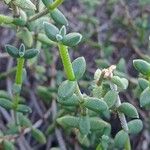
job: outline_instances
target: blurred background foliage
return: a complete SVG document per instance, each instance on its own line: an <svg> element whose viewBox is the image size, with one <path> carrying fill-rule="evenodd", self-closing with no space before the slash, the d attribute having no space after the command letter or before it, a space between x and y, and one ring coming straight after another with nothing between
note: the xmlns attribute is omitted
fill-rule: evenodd
<svg viewBox="0 0 150 150"><path fill-rule="evenodd" d="M140 117L144 122L144 130L136 137L131 137L131 142L134 150L146 150L150 149L150 130L149 109L145 110L140 108L138 98L141 91L137 81L138 73L134 68L132 62L136 58L141 58L150 62L150 42L149 38L150 32L150 0L75 0L65 0L60 9L68 19L70 24L67 30L80 32L83 36L83 39L80 45L70 49L70 54L73 59L79 56L84 56L87 63L87 69L83 79L79 83L83 92L88 93L92 85L89 81L93 80L93 74L97 68L105 68L113 64L118 65L115 74L128 78L130 84L128 90L122 93L121 94L121 100L128 101L134 105L138 110ZM35 143L33 142L30 143L34 148L41 148L45 149L51 146L58 146L57 140L54 139L57 138L59 133L55 129L55 133L50 134L52 131L55 123L53 120L56 116L56 106L58 110L60 106L53 102L56 97L58 85L63 81L65 77L60 59L58 55L58 51L56 47L51 45L48 40L49 46L45 44L41 45L37 40L32 41L28 40L27 43L34 42L35 47L41 47L41 52L39 58L34 59L26 64L27 68L27 73L28 75L25 81L22 93L22 99L28 103L34 111L30 117L33 122L38 123L40 119L44 124L39 128L44 129L49 126L48 130L49 138L46 146L42 147L39 144L34 147ZM22 38L20 33L28 34L25 28L17 33L16 35L14 30L10 29L5 27L0 27L0 89L10 91L14 77L15 66L16 62L5 53L4 45L8 43L16 46L27 40ZM79 150L82 149L74 137L74 135L71 136L62 134L63 137L60 136L60 141L61 143L63 138L71 145L75 147L73 149ZM109 118L112 126L112 137L119 131L120 127L115 114ZM5 129L6 120L9 119L9 114L2 109L0 110L4 116L0 115L0 128ZM0 0L0 13L3 14L10 15L11 12L4 3ZM48 18L43 16L42 20L38 20L33 28L35 32L33 37L37 38L35 34L42 30L36 24L41 23ZM53 111L48 120L44 119L48 115L44 113L50 110L49 109ZM32 137L28 136L27 140L30 141ZM25 146L26 141L22 142ZM32 2L36 3L36 0Z"/></svg>

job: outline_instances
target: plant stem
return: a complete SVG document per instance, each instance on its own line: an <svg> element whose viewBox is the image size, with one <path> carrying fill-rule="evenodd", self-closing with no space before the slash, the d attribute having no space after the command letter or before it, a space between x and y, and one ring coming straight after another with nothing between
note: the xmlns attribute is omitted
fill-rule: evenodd
<svg viewBox="0 0 150 150"><path fill-rule="evenodd" d="M50 10L53 10L58 7L58 6L62 4L63 0L55 0L53 3L48 6L49 11Z"/></svg>
<svg viewBox="0 0 150 150"><path fill-rule="evenodd" d="M66 75L68 80L73 81L75 81L75 77L74 72L72 66L72 65L68 51L68 50L67 46L64 45L60 43L58 43L59 50L62 61Z"/></svg>
<svg viewBox="0 0 150 150"><path fill-rule="evenodd" d="M17 67L15 80L15 84L19 86L21 89L22 83L22 78L24 63L24 58L18 58L17 61ZM14 116L16 125L20 124L18 122L18 121L16 109L18 105L19 101L20 90L19 89L19 93L15 93L13 96L14 102Z"/></svg>
<svg viewBox="0 0 150 150"><path fill-rule="evenodd" d="M47 8L42 11L34 15L30 18L29 19L28 21L30 22L35 20L49 13L49 10Z"/></svg>
<svg viewBox="0 0 150 150"><path fill-rule="evenodd" d="M131 145L129 137L128 137L127 141L125 145L125 150L131 150Z"/></svg>
<svg viewBox="0 0 150 150"><path fill-rule="evenodd" d="M18 58L17 63L17 69L16 73L15 82L17 84L22 85L22 77L24 62L24 58Z"/></svg>
<svg viewBox="0 0 150 150"><path fill-rule="evenodd" d="M29 19L28 21L30 22L35 20L47 14L52 11L60 5L62 5L60 4L64 1L62 0L56 0L51 4L47 7L47 8L40 12L34 15L30 18Z"/></svg>

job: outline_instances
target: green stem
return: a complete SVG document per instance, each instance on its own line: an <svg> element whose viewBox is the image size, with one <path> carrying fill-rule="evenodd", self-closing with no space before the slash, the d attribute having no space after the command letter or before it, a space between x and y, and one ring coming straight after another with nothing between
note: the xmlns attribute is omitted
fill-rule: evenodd
<svg viewBox="0 0 150 150"><path fill-rule="evenodd" d="M34 15L30 18L29 19L28 21L30 22L35 20L49 13L49 10L47 8L42 11Z"/></svg>
<svg viewBox="0 0 150 150"><path fill-rule="evenodd" d="M55 0L53 3L48 6L49 11L50 10L53 10L58 7L58 6L62 4L63 0Z"/></svg>
<svg viewBox="0 0 150 150"><path fill-rule="evenodd" d="M16 73L15 82L17 84L22 85L22 77L24 62L24 58L18 58L17 63L17 69Z"/></svg>
<svg viewBox="0 0 150 150"><path fill-rule="evenodd" d="M62 61L66 75L68 80L75 81L75 77L74 72L72 66L72 65L68 51L68 50L67 46L64 45L60 43L58 43L59 50Z"/></svg>
<svg viewBox="0 0 150 150"><path fill-rule="evenodd" d="M7 24L11 24L12 23L14 19L11 17L0 14L0 24L3 23Z"/></svg>
<svg viewBox="0 0 150 150"><path fill-rule="evenodd" d="M24 63L24 58L18 58L17 61L17 67L15 80L15 84L19 86L20 88L22 85L22 78ZM19 124L17 116L16 108L17 108L19 102L19 98L20 92L19 93L15 93L13 96L14 102L14 116L16 125L20 125Z"/></svg>
<svg viewBox="0 0 150 150"><path fill-rule="evenodd" d="M51 4L47 7L47 8L40 12L34 15L30 18L29 19L28 21L30 22L35 20L47 14L52 11L60 5L63 1L64 0L56 0Z"/></svg>
<svg viewBox="0 0 150 150"><path fill-rule="evenodd" d="M131 145L129 137L128 137L127 141L125 145L125 150L131 150Z"/></svg>

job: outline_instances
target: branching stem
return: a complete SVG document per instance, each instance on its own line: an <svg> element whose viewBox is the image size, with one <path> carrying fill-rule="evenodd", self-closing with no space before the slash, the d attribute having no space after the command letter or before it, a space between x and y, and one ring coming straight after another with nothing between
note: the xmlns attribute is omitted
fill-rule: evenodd
<svg viewBox="0 0 150 150"><path fill-rule="evenodd" d="M63 0L56 0L51 4L50 4L47 8L40 12L34 15L30 18L29 19L28 21L30 22L35 20L47 14L52 11L60 5L62 4Z"/></svg>

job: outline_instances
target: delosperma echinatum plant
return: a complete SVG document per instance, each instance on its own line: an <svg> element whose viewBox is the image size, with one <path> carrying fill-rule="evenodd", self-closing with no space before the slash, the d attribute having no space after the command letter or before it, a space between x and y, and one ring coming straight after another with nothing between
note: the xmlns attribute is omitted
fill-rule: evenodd
<svg viewBox="0 0 150 150"><path fill-rule="evenodd" d="M11 94L3 90L0 91L0 106L10 112L12 118L5 131L0 131L0 140L3 150L11 150L18 149L17 140L19 138L23 135L30 134L33 138L42 145L46 143L49 136L51 134L55 131L58 139L61 138L61 139L58 143L62 150L71 149L72 146L66 143L66 146L62 145L62 138L60 132L61 131L68 136L75 136L74 139L80 144L83 149L88 149L105 150L110 149L110 142L112 145L113 149L120 149L131 150L132 146L130 140L130 136L137 134L142 130L143 124L140 118L136 107L128 102L121 102L120 93L128 89L129 82L126 78L115 74L116 69L116 65L111 65L104 69L99 69L95 70L94 76L91 82L91 86L87 93L82 89L80 87L80 82L84 75L88 67L84 57L79 57L72 61L69 51L81 43L84 39L80 33L72 31L69 32L69 23L64 14L57 8L62 4L63 0L38 0L36 6L31 0L4 0L5 4L10 8L13 14L12 16L0 15L0 25L5 27L6 26L15 30L16 36L23 44L15 46L8 44L5 47L6 52L17 62L16 66L10 71L15 72ZM64 69L64 74L65 81L59 83L58 89L56 89L55 76L55 72L52 76L54 79L49 88L42 86L38 86L37 91L38 91L37 95L46 101L49 101L46 99L51 99L51 103L45 104L48 108L52 105L55 110L52 111L54 115L48 125L44 126L44 131L31 122L30 117L34 111L28 104L23 96L23 87L29 72L27 70L29 66L34 70L38 64L38 58L44 53L48 54L43 49L46 47L54 47L58 54ZM149 87L150 65L149 63L142 60L134 60L134 67L145 77L139 79L139 84L143 91L140 97L140 104L142 107L149 106L150 101L149 99L150 91ZM112 129L109 119L112 114L117 115L120 122L121 130L120 127L114 137L111 135ZM49 112L41 119L40 124L50 117ZM40 80L41 76L36 76ZM49 57L47 62L51 61ZM40 72L40 66L37 70Z"/></svg>

